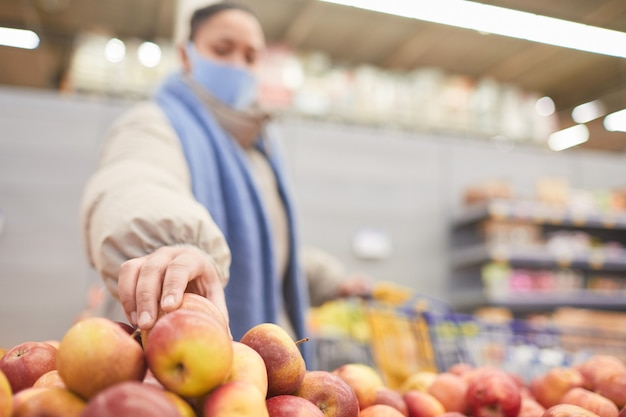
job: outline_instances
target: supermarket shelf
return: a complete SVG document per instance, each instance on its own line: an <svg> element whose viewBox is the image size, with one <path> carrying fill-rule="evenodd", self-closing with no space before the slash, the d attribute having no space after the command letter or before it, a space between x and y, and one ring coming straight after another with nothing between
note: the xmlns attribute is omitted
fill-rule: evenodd
<svg viewBox="0 0 626 417"><path fill-rule="evenodd" d="M462 213L453 218L452 227L460 227L472 224L482 220L489 219L524 221L530 221L536 224L543 224L567 227L605 229L614 230L626 230L626 212L578 212L567 207L555 206L534 201L492 200L482 204L477 204L463 209Z"/></svg>
<svg viewBox="0 0 626 417"><path fill-rule="evenodd" d="M457 310L468 311L480 306L506 307L515 312L535 311L544 309L550 310L556 307L567 307L589 308L613 310L626 310L626 293L610 293L588 290L572 290L560 293L554 292L547 293L539 292L533 292L493 295L489 295L480 290L475 290L451 296L451 302Z"/></svg>
<svg viewBox="0 0 626 417"><path fill-rule="evenodd" d="M585 254L565 255L556 255L544 249L521 250L511 249L504 247L491 247L485 244L480 244L464 248L454 250L451 255L451 263L454 268L477 266L486 262L495 261L505 262L513 266L519 266L533 268L575 268L587 270L614 271L626 271L626 250L620 249L611 249L610 254L602 250L595 250Z"/></svg>

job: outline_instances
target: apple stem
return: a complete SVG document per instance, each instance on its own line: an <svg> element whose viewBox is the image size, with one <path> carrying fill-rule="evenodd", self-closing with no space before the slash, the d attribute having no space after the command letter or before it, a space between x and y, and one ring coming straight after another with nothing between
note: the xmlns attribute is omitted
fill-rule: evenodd
<svg viewBox="0 0 626 417"><path fill-rule="evenodd" d="M297 345L301 345L299 344L306 342L310 340L309 337L306 337L301 339L297 341L295 341L296 346Z"/></svg>

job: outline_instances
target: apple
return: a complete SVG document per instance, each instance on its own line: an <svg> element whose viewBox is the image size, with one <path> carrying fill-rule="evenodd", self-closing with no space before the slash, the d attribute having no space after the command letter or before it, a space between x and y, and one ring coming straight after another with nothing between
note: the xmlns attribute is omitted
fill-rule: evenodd
<svg viewBox="0 0 626 417"><path fill-rule="evenodd" d="M438 417L468 417L466 414L454 411L449 411L451 412L445 412Z"/></svg>
<svg viewBox="0 0 626 417"><path fill-rule="evenodd" d="M294 394L310 401L318 407L326 417L357 417L359 412L359 406L357 397L353 390L343 379L329 371L315 370L306 372L301 383Z"/></svg>
<svg viewBox="0 0 626 417"><path fill-rule="evenodd" d="M617 417L620 411L614 402L600 394L593 392L581 387L573 387L564 394L559 403L572 404L577 405L593 412L601 417Z"/></svg>
<svg viewBox="0 0 626 417"><path fill-rule="evenodd" d="M368 365L360 363L347 363L336 368L331 372L337 375L347 383L354 390L361 410L375 403L377 389L385 386L381 376L374 368Z"/></svg>
<svg viewBox="0 0 626 417"><path fill-rule="evenodd" d="M266 399L266 405L269 413L269 417L324 417L324 413L314 404L310 401L299 396L283 394Z"/></svg>
<svg viewBox="0 0 626 417"><path fill-rule="evenodd" d="M253 383L259 390L265 399L267 395L268 389L268 379L267 370L263 359L258 352L246 344L233 340L233 360L230 373L226 381L245 381Z"/></svg>
<svg viewBox="0 0 626 417"><path fill-rule="evenodd" d="M601 378L603 374L610 374L619 371L626 371L626 365L619 359L613 355L603 354L596 354L591 356L582 362L573 366L582 374L584 380L583 387L594 391L595 381Z"/></svg>
<svg viewBox="0 0 626 417"><path fill-rule="evenodd" d="M252 327L241 337L240 342L247 345L256 351L263 359L267 371L268 383L267 397L284 394L292 394L299 387L305 376L306 366L303 356L296 343L284 329L275 323L262 323Z"/></svg>
<svg viewBox="0 0 626 417"><path fill-rule="evenodd" d="M468 413L475 417L517 417L521 406L521 396L519 387L512 377L505 371L495 368L486 367L473 371L469 379L466 394L466 399L468 407Z"/></svg>
<svg viewBox="0 0 626 417"><path fill-rule="evenodd" d="M60 341L55 339L49 339L51 340L46 340L42 343L46 343L49 344L54 347L58 349L59 345L60 345Z"/></svg>
<svg viewBox="0 0 626 417"><path fill-rule="evenodd" d="M114 321L101 317L88 317L73 324L62 338L57 355L57 369L61 378L69 389L76 393L84 399L88 400L101 390L123 381L142 381L146 374L147 366L143 350L133 337L125 331Z"/></svg>
<svg viewBox="0 0 626 417"><path fill-rule="evenodd" d="M430 371L419 371L409 375L402 383L399 388L400 392L403 393L407 392L411 390L426 391L430 385L434 380L437 377L438 373Z"/></svg>
<svg viewBox="0 0 626 417"><path fill-rule="evenodd" d="M60 376L57 369L49 371L41 376L34 382L33 387L50 387L67 388L64 382Z"/></svg>
<svg viewBox="0 0 626 417"><path fill-rule="evenodd" d="M41 416L50 417L78 417L86 406L85 401L73 393L66 389L57 387L47 387L37 389L25 400L18 403L13 412L12 417L37 417Z"/></svg>
<svg viewBox="0 0 626 417"><path fill-rule="evenodd" d="M233 349L230 334L218 320L206 314L190 310L180 309L164 315L156 321L149 334L146 341L145 352L149 368L159 382L167 389L185 397L195 397L202 396L226 381L230 372L233 360Z"/></svg>
<svg viewBox="0 0 626 417"><path fill-rule="evenodd" d="M13 393L10 384L8 380L2 371L0 371L0 417L10 417L12 412L13 406Z"/></svg>
<svg viewBox="0 0 626 417"><path fill-rule="evenodd" d="M613 372L606 372L598 375L594 381L593 388L594 391L614 402L617 406L619 408L626 406L626 370L617 367Z"/></svg>
<svg viewBox="0 0 626 417"><path fill-rule="evenodd" d="M181 415L175 403L165 394L165 390L137 381L123 381L108 387L99 392L88 401L81 417L118 417L122 416L145 417L180 417Z"/></svg>
<svg viewBox="0 0 626 417"><path fill-rule="evenodd" d="M374 404L383 404L391 406L395 408L401 412L404 416L408 416L408 411L406 403L402 395L397 391L386 386L377 389Z"/></svg>
<svg viewBox="0 0 626 417"><path fill-rule="evenodd" d="M56 369L56 365L57 349L46 343L41 342L27 341L10 348L0 360L0 370L4 373L10 384L13 393L16 393L23 389L31 387L40 376L51 370Z"/></svg>
<svg viewBox="0 0 626 417"><path fill-rule="evenodd" d="M5 354L7 350L8 349L2 348L0 348L0 358L2 358Z"/></svg>
<svg viewBox="0 0 626 417"><path fill-rule="evenodd" d="M403 417L404 415L399 411L395 408L391 406L382 404L374 404L360 410L359 417Z"/></svg>
<svg viewBox="0 0 626 417"><path fill-rule="evenodd" d="M269 413L266 404L266 399L253 383L244 381L231 381L223 384L214 389L203 401L202 408L202 417L269 417Z"/></svg>
<svg viewBox="0 0 626 417"><path fill-rule="evenodd" d="M546 409L540 404L531 396L527 395L522 395L521 400L521 405L518 417L541 417Z"/></svg>
<svg viewBox="0 0 626 417"><path fill-rule="evenodd" d="M196 413L190 402L186 399L171 391L163 389L163 392L174 404L178 410L181 417L197 417Z"/></svg>
<svg viewBox="0 0 626 417"><path fill-rule="evenodd" d="M407 403L408 417L436 417L442 414L446 411L443 405L434 397L426 391L414 390L409 390L403 394L404 401Z"/></svg>
<svg viewBox="0 0 626 417"><path fill-rule="evenodd" d="M29 398L37 393L46 389L48 389L44 387L30 387L22 390L18 392L13 394L12 402L12 406L13 410L17 409L22 403L28 400Z"/></svg>
<svg viewBox="0 0 626 417"><path fill-rule="evenodd" d="M160 388L164 389L164 387L156 378L150 369L148 369L145 376L143 380L143 383L153 385Z"/></svg>
<svg viewBox="0 0 626 417"><path fill-rule="evenodd" d="M543 413L542 417L601 417L593 412L582 407L572 404L565 404L561 403L550 407Z"/></svg>
<svg viewBox="0 0 626 417"><path fill-rule="evenodd" d="M449 372L442 372L437 375L426 391L427 392L440 401L446 411L456 411L462 413L467 413L467 404L466 395L468 384L466 380L462 376Z"/></svg>
<svg viewBox="0 0 626 417"><path fill-rule="evenodd" d="M533 397L544 407L548 408L559 403L564 394L571 388L576 387L581 387L585 384L582 374L576 369L572 367L561 366L551 368L544 373L533 378L530 382L528 386Z"/></svg>
<svg viewBox="0 0 626 417"><path fill-rule="evenodd" d="M228 322L224 315L214 303L205 297L198 294L185 292L182 297L182 301L178 309L195 311L207 314L220 322L230 334L230 331ZM143 346L145 346L150 329L146 330L141 330L139 339ZM157 320L167 313L159 307L157 314Z"/></svg>

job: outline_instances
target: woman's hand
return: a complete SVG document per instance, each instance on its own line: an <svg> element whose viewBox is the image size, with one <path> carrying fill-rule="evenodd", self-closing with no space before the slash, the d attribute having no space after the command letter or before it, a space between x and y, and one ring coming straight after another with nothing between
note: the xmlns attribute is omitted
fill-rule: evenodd
<svg viewBox="0 0 626 417"><path fill-rule="evenodd" d="M184 292L194 292L207 298L215 304L222 312L228 322L228 313L225 300L224 290L217 271L209 256L198 248L191 246L168 246L157 249L154 253L126 261L121 265L118 280L118 291L121 304L130 323L142 329L150 329L156 321L159 306L166 312L174 311L180 306Z"/></svg>

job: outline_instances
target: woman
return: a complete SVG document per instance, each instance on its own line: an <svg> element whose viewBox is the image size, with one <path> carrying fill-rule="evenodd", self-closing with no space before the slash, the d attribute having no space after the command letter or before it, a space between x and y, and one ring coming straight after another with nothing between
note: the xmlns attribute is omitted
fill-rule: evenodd
<svg viewBox="0 0 626 417"><path fill-rule="evenodd" d="M254 73L266 43L259 21L246 7L230 3L218 3L195 11L191 19L189 40L180 50L183 68L166 79L151 101L139 104L116 123L105 142L99 166L86 188L81 211L84 234L89 259L102 276L114 299L112 305L121 309L129 322L143 329L152 328L159 306L165 311L176 310L185 291L198 293L214 301L230 321L232 336L237 340L251 327L262 322L276 322L298 339L306 336L305 314L309 306L308 288L301 272L293 208L277 144L262 130L269 117L253 107L256 89ZM343 278L336 268L316 268L326 271L326 293L345 295L366 291L361 280L338 282Z"/></svg>

